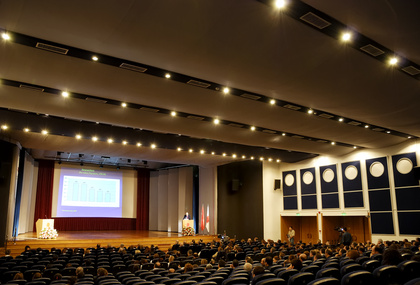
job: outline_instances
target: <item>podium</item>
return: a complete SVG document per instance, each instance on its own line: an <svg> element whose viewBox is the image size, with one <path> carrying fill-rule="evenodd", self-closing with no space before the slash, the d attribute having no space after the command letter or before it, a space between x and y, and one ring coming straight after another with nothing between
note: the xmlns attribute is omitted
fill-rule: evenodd
<svg viewBox="0 0 420 285"><path fill-rule="evenodd" d="M194 227L194 221L193 219L187 220L189 219L184 219L182 222L182 227L183 229L189 227L195 228Z"/></svg>
<svg viewBox="0 0 420 285"><path fill-rule="evenodd" d="M54 229L54 219L38 219L36 223L36 228L37 238L39 238L40 234L41 231L45 228L49 228Z"/></svg>

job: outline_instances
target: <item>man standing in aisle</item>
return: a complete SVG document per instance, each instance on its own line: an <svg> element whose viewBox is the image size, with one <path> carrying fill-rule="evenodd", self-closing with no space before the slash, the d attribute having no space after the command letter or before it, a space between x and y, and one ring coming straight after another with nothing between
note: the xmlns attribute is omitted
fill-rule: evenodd
<svg viewBox="0 0 420 285"><path fill-rule="evenodd" d="M289 241L291 245L294 245L294 242L295 232L292 226L289 226L289 230L287 236Z"/></svg>
<svg viewBox="0 0 420 285"><path fill-rule="evenodd" d="M346 246L349 246L352 242L352 237L350 233L348 232L346 227L343 227L342 244Z"/></svg>

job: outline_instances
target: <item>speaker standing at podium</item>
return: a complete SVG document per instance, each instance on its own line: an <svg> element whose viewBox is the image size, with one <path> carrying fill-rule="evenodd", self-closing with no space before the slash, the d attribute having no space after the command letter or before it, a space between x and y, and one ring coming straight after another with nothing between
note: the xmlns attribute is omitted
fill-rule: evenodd
<svg viewBox="0 0 420 285"><path fill-rule="evenodd" d="M188 212L186 212L183 218L183 220L190 220L190 217Z"/></svg>

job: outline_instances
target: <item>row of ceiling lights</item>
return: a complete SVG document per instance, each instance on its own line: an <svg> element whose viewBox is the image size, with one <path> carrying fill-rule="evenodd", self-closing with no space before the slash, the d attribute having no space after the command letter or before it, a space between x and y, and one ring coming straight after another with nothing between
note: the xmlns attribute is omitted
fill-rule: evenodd
<svg viewBox="0 0 420 285"><path fill-rule="evenodd" d="M318 114L318 116L323 118L334 119L339 122L346 122L354 126L364 127L366 129L371 129L377 132L381 132L389 134L411 138L412 136L388 129L366 123L358 122L352 119L342 117L318 110L302 106L298 106L295 104L290 108L288 102L271 98L267 98L269 104L284 107L290 110L305 112L309 114ZM215 88L216 91L220 91L226 94L231 94L236 95L244 91L237 89L233 89L221 86ZM354 33L349 31L344 31L339 38L344 42L351 42ZM288 1L282 0L276 0L270 3L279 9L284 9L287 7ZM396 66L400 59L394 55L389 57L388 62L391 65ZM9 41L12 37L7 33L3 31L2 38ZM94 61L100 61L100 56L94 53L90 58ZM163 72L163 77L168 79L172 78L172 74L169 72ZM302 137L312 141L316 140L325 142L327 140L321 140L316 138L306 137ZM69 92L63 92L63 96L69 97ZM340 145L351 147L350 145L341 142ZM256 126L250 126L251 130L255 130ZM215 123L220 122L220 119L214 119ZM127 106L127 103L123 102L120 104ZM286 135L287 134L281 131L282 135ZM264 97L266 96L260 95L258 97ZM174 110L171 114L176 114ZM333 141L331 144L335 144ZM107 56L105 57L112 58Z"/></svg>
<svg viewBox="0 0 420 285"><path fill-rule="evenodd" d="M252 160L256 160L254 156L247 157L246 155L241 155L233 154L229 156L228 154L224 152L220 154L216 154L213 150L212 152L208 153L203 148L197 152L203 154L220 155L224 157L239 158ZM89 139L94 142L101 141L106 142L110 144L115 143L119 143L112 138L102 139L97 136L93 136L89 138L81 135L83 134L76 134L74 137L78 140L85 139ZM126 140L120 140L122 145L134 145L138 147L143 146L141 142L137 142L133 143ZM176 149L178 152L185 151L189 153L195 153L194 149L188 148L177 147ZM261 156L259 159L261 161L268 160L266 161L272 162L274 161L278 163L282 161L279 159L274 159L270 157L269 158L265 158ZM3 124L0 127L2 131L6 131L10 129L9 125ZM43 135L47 135L51 133L47 129L43 129L39 132ZM159 148L154 142L148 146L152 149ZM25 132L29 132L38 133L35 131L33 131L29 128L24 128L23 131Z"/></svg>

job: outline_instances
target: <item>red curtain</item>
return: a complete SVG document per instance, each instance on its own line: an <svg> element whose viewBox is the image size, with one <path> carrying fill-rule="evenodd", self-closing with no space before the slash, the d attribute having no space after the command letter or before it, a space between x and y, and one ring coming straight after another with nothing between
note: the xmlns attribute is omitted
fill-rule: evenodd
<svg viewBox="0 0 420 285"><path fill-rule="evenodd" d="M82 231L121 230L136 230L136 219L132 218L54 218L54 227L59 231Z"/></svg>
<svg viewBox="0 0 420 285"><path fill-rule="evenodd" d="M136 230L149 230L149 190L150 174L150 170L146 169L138 169L137 172L137 209Z"/></svg>
<svg viewBox="0 0 420 285"><path fill-rule="evenodd" d="M54 167L54 161L48 160L40 160L38 168L38 177L36 193L36 199L34 219L34 223L33 230L36 231L35 223L39 219L51 218L52 200L53 189Z"/></svg>

